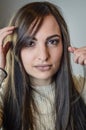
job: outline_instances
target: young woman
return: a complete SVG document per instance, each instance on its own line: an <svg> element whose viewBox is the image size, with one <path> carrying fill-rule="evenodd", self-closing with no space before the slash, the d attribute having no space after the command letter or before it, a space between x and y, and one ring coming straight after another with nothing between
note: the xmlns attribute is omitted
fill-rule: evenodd
<svg viewBox="0 0 86 130"><path fill-rule="evenodd" d="M74 79L71 73L70 60L69 56L69 52L72 52L74 55L74 61L79 64L86 65L86 47L78 48L70 47L70 40L68 31L66 23L58 8L51 3L47 2L34 2L26 5L20 9L11 21L10 26L4 28L0 30L0 73L1 95L1 112L0 110L1 116L1 125L4 130L86 130L86 107L80 93L76 89L77 87L74 82Z"/></svg>

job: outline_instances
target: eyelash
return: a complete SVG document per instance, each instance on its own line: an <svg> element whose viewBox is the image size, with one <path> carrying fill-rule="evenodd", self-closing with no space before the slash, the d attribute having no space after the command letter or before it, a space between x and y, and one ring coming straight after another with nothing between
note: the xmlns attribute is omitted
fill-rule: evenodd
<svg viewBox="0 0 86 130"><path fill-rule="evenodd" d="M46 41L46 45L48 46L48 45L52 46L56 46L59 42L61 40L57 39L50 39L52 40ZM36 45L35 41L28 41L30 42L26 44L26 47L34 47Z"/></svg>
<svg viewBox="0 0 86 130"><path fill-rule="evenodd" d="M60 40L58 39L52 39L48 41L47 44L56 45L58 44Z"/></svg>
<svg viewBox="0 0 86 130"><path fill-rule="evenodd" d="M29 41L26 45L26 47L34 47L35 46L35 42L33 41Z"/></svg>
<svg viewBox="0 0 86 130"><path fill-rule="evenodd" d="M29 44L30 47L33 47L35 43L34 41L31 41Z"/></svg>

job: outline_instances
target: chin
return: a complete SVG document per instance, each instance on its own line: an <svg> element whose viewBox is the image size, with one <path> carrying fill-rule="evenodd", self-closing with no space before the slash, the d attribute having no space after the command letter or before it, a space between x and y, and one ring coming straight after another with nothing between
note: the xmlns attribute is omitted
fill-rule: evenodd
<svg viewBox="0 0 86 130"><path fill-rule="evenodd" d="M37 76L34 78L41 80L50 80L52 76L48 75L50 76L43 75L41 76Z"/></svg>

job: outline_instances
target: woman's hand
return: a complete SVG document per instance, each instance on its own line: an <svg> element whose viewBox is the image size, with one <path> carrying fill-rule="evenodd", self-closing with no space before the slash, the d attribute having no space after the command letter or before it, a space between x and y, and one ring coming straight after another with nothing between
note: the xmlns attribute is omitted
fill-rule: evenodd
<svg viewBox="0 0 86 130"><path fill-rule="evenodd" d="M10 26L12 27L7 27L0 29L0 68L4 69L6 64L6 56L8 51L10 47L10 41L7 42L6 45L3 45L3 42L5 38L9 35L13 33L13 31L15 28L15 26Z"/></svg>
<svg viewBox="0 0 86 130"><path fill-rule="evenodd" d="M69 48L68 46L68 51L74 54L74 62L78 64L85 65L86 65L86 45L85 47L77 48L70 46Z"/></svg>

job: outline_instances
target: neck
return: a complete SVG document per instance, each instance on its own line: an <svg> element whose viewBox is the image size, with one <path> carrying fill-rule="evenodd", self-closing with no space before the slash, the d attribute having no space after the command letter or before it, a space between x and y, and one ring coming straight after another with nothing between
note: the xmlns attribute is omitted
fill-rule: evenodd
<svg viewBox="0 0 86 130"><path fill-rule="evenodd" d="M37 78L30 77L30 79L32 86L46 86L50 84L51 84L52 80L50 79L35 79Z"/></svg>

